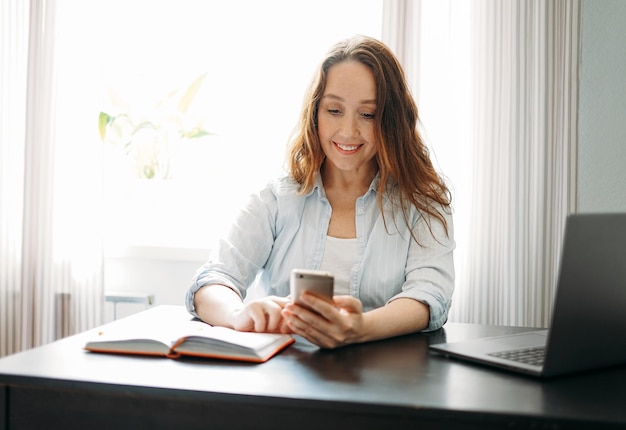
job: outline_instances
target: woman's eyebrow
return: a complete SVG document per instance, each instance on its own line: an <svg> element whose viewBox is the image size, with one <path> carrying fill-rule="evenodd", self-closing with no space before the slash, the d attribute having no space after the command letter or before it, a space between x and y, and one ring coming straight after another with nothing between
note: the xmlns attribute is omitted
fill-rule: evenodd
<svg viewBox="0 0 626 430"><path fill-rule="evenodd" d="M333 93L323 94L322 99L324 99L328 98L342 102L345 102L345 99L337 95L331 94ZM376 100L374 99L364 99L366 100L362 100L358 103L363 104L371 104L376 105Z"/></svg>

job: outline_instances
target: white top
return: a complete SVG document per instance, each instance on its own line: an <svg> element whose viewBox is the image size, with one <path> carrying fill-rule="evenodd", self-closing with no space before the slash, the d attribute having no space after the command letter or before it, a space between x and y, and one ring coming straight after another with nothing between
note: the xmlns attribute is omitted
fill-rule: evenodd
<svg viewBox="0 0 626 430"><path fill-rule="evenodd" d="M326 271L333 273L334 277L334 295L350 295L350 280L351 270L355 263L357 257L358 247L358 242L356 238L349 239L345 239L327 236L320 269Z"/></svg>

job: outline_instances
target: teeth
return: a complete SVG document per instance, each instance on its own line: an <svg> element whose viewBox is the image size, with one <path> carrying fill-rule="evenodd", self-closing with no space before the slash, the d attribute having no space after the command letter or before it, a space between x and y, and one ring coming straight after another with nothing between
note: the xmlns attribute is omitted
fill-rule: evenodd
<svg viewBox="0 0 626 430"><path fill-rule="evenodd" d="M357 149L359 147L357 146L353 146L337 144L337 146L341 149L345 151L353 151Z"/></svg>

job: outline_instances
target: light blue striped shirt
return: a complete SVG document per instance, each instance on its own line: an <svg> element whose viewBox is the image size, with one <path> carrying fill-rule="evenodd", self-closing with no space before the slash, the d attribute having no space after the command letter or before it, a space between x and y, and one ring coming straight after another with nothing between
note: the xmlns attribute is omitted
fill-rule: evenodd
<svg viewBox="0 0 626 430"><path fill-rule="evenodd" d="M292 268L319 269L322 261L331 211L319 174L314 189L306 195L298 194L298 185L288 177L281 178L269 184L257 194L252 195L244 208L236 218L229 231L215 246L210 259L197 272L186 296L186 306L190 313L196 316L193 301L194 294L201 287L208 284L221 284L229 286L244 298L249 287L257 283L267 295L287 296L289 292L289 279ZM412 298L430 306L430 321L427 330L436 330L446 322L454 286L453 251L455 247L452 218L448 211L444 212L448 226L449 236L439 221L432 220L432 234L417 208L412 207L409 213L409 222L420 243L413 241L399 208L391 212L392 201L384 195L385 224L377 203L378 175L364 196L356 200L356 225L358 251L350 272L350 294L362 301L364 311L372 310L400 297Z"/></svg>

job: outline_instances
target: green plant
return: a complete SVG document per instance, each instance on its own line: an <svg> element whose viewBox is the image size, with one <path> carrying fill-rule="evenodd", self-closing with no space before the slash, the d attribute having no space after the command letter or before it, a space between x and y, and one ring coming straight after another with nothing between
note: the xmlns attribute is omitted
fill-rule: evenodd
<svg viewBox="0 0 626 430"><path fill-rule="evenodd" d="M190 114L189 109L207 75L205 73L194 79L192 83L182 90L175 90L170 92L163 98L157 102L149 112L131 113L130 108L120 109L119 113L114 114L101 111L98 120L98 129L102 141L122 149L126 155L132 159L138 176L147 179L170 177L169 156L170 145L183 139L194 139L211 134L200 125L202 121Z"/></svg>

